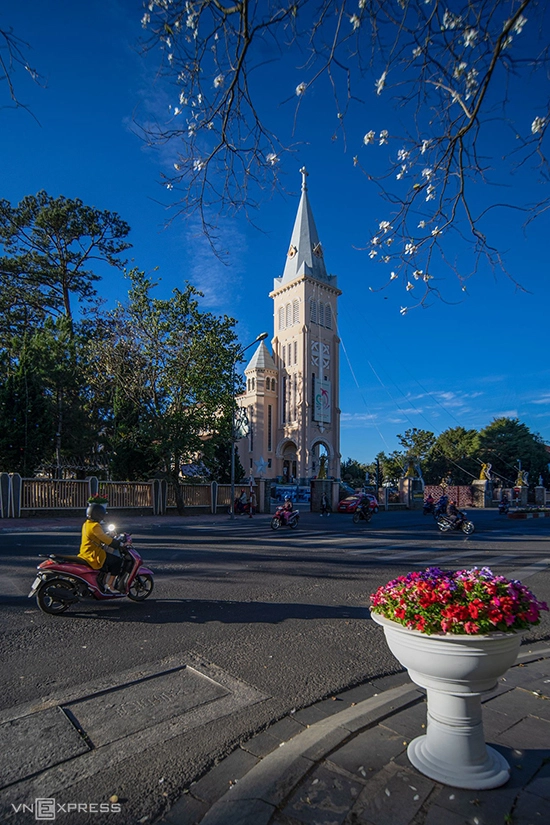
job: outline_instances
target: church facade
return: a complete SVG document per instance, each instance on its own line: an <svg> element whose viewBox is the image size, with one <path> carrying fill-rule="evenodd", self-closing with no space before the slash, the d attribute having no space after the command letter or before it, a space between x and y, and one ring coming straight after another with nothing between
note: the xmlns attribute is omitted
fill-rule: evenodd
<svg viewBox="0 0 550 825"><path fill-rule="evenodd" d="M283 272L275 280L271 296L274 308L274 328L270 352L262 340L245 369L246 391L236 399L237 406L246 411L250 432L238 442L239 456L246 475L306 484L313 478L340 478L339 348L337 300L340 294L336 276L328 274L308 195L306 170L302 168L302 192Z"/></svg>

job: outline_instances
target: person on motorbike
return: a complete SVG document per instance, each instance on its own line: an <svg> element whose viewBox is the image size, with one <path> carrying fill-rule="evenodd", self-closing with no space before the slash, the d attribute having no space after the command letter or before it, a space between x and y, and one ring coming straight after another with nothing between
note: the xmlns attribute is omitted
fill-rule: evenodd
<svg viewBox="0 0 550 825"><path fill-rule="evenodd" d="M241 514L245 512L247 502L246 489L242 488L240 494L235 503L235 507L237 514Z"/></svg>
<svg viewBox="0 0 550 825"><path fill-rule="evenodd" d="M458 509L454 500L450 500L447 506L446 511L447 518L451 521L452 524L455 524L460 515L460 511Z"/></svg>
<svg viewBox="0 0 550 825"><path fill-rule="evenodd" d="M444 493L439 499L436 505L435 514L438 515L445 514L448 504L448 498Z"/></svg>
<svg viewBox="0 0 550 825"><path fill-rule="evenodd" d="M107 513L105 508L102 504L90 503L86 511L86 520L83 524L79 557L84 559L90 567L101 572L109 575L108 579L103 588L106 592L116 592L114 583L117 576L122 572L122 559L105 550L102 545L118 549L120 545L119 540L105 533L101 525Z"/></svg>
<svg viewBox="0 0 550 825"><path fill-rule="evenodd" d="M282 510L283 517L286 525L288 523L291 514L293 510L293 505L291 499L287 496L285 499Z"/></svg>
<svg viewBox="0 0 550 825"><path fill-rule="evenodd" d="M427 507L432 507L434 503L434 499L432 495L430 493L425 500L424 502L424 506Z"/></svg>
<svg viewBox="0 0 550 825"><path fill-rule="evenodd" d="M371 508L370 501L365 495L360 502L359 507L363 514L365 520L369 520L372 514Z"/></svg>

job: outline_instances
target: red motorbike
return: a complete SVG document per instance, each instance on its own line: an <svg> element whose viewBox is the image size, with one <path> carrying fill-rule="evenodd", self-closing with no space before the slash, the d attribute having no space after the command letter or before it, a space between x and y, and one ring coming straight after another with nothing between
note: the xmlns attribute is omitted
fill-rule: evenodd
<svg viewBox="0 0 550 825"><path fill-rule="evenodd" d="M293 529L298 528L299 518L299 510L285 511L283 505L277 507L276 511L273 517L272 517L270 525L272 529L276 530L283 526L287 526Z"/></svg>
<svg viewBox="0 0 550 825"><path fill-rule="evenodd" d="M142 559L133 546L131 535L122 533L115 536L120 542L119 552L123 560L122 569L115 582L116 592L105 591L103 587L106 574L99 570L94 569L81 557L73 555L51 554L39 557L47 559L36 568L38 572L28 597L35 596L38 606L43 612L54 615L64 613L69 607L85 598L91 598L103 601L127 597L134 601L143 601L151 595L154 585L153 572L142 564ZM114 527L109 527L108 532L113 533Z"/></svg>

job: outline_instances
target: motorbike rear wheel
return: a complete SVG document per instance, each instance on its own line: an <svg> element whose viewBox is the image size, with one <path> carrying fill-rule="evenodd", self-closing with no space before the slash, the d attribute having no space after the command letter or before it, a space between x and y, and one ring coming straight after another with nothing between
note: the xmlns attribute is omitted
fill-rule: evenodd
<svg viewBox="0 0 550 825"><path fill-rule="evenodd" d="M273 517L271 521L270 525L273 530L278 530L281 525L281 521L278 517Z"/></svg>
<svg viewBox="0 0 550 825"><path fill-rule="evenodd" d="M62 590L66 592L69 585L67 581L59 578L54 579L50 579L41 584L36 594L37 605L41 611L51 615L57 615L65 612L71 603L62 599L59 594L56 596L56 590Z"/></svg>
<svg viewBox="0 0 550 825"><path fill-rule="evenodd" d="M440 531L443 532L447 532L452 529L452 524L448 521L445 519L441 519L437 520L437 525Z"/></svg>
<svg viewBox="0 0 550 825"><path fill-rule="evenodd" d="M142 601L148 598L153 591L154 583L152 576L148 574L139 575L138 573L134 579L128 593L128 598L134 601Z"/></svg>
<svg viewBox="0 0 550 825"><path fill-rule="evenodd" d="M361 519L361 513L357 511L355 512L354 512L352 520L354 524L358 524Z"/></svg>
<svg viewBox="0 0 550 825"><path fill-rule="evenodd" d="M473 534L475 530L475 527L472 521L464 521L461 526L461 528L464 534L469 535Z"/></svg>

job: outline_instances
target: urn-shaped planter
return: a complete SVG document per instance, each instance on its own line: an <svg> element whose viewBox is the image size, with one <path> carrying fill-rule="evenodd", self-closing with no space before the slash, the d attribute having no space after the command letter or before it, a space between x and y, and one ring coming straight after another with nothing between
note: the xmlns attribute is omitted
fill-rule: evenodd
<svg viewBox="0 0 550 825"><path fill-rule="evenodd" d="M502 755L485 743L482 720L481 697L495 688L498 680L516 660L523 632L506 633L497 632L486 635L462 635L454 634L428 635L401 625L373 612L372 619L383 627L388 645L393 654L408 671L411 679L427 691L427 732L410 743L407 751L410 761L420 772L437 781L454 787L470 789L487 789L501 786L510 778L510 767Z"/></svg>

